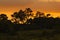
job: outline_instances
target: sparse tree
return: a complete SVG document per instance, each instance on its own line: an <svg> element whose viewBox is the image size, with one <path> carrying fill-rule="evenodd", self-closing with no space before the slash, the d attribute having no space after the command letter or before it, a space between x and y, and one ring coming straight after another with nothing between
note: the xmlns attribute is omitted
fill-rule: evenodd
<svg viewBox="0 0 60 40"><path fill-rule="evenodd" d="M20 12L16 12L11 16L14 17L15 21L15 23L24 22L26 14L25 14L23 10L18 11Z"/></svg>
<svg viewBox="0 0 60 40"><path fill-rule="evenodd" d="M0 14L0 20L7 20L8 19L7 15L3 14Z"/></svg>
<svg viewBox="0 0 60 40"><path fill-rule="evenodd" d="M44 13L37 11L36 16L37 17L44 17Z"/></svg>
<svg viewBox="0 0 60 40"><path fill-rule="evenodd" d="M26 13L26 19L28 19L32 16L33 16L32 12L33 12L30 8L26 8L24 12Z"/></svg>
<svg viewBox="0 0 60 40"><path fill-rule="evenodd" d="M51 15L52 14L47 14L47 17L50 17Z"/></svg>

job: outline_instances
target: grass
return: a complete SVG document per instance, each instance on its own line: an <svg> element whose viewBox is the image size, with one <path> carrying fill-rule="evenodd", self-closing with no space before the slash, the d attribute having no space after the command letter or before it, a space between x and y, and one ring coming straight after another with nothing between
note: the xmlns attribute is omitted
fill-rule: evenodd
<svg viewBox="0 0 60 40"><path fill-rule="evenodd" d="M60 34L58 33L53 32L56 30L21 30L23 31L19 31L15 34L17 35L10 35L6 33L0 33L0 40L60 40Z"/></svg>

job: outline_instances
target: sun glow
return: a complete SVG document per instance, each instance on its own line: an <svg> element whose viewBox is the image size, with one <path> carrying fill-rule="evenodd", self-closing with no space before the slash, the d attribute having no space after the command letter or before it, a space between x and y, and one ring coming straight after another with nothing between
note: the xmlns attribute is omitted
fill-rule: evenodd
<svg viewBox="0 0 60 40"><path fill-rule="evenodd" d="M55 18L56 17L60 17L60 13L48 12L44 12L46 17L47 14L51 14L51 16ZM0 14L6 14L8 16L8 20L9 19L13 18L10 16L15 12L10 12L12 11L8 12L0 12ZM33 13L35 17L36 13L36 12L34 11ZM33 16L32 19L34 18Z"/></svg>
<svg viewBox="0 0 60 40"><path fill-rule="evenodd" d="M60 17L60 13L48 12L46 12L45 15L47 14L51 14L52 17L57 18L55 17Z"/></svg>

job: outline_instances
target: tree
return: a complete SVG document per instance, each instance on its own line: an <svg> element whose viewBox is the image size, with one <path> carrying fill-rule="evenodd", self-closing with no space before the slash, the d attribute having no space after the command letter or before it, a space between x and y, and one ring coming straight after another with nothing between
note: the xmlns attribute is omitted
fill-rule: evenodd
<svg viewBox="0 0 60 40"><path fill-rule="evenodd" d="M26 15L23 10L18 11L20 12L16 12L11 16L14 17L15 23L24 22Z"/></svg>
<svg viewBox="0 0 60 40"><path fill-rule="evenodd" d="M3 14L0 14L0 20L7 20L8 19L7 15Z"/></svg>
<svg viewBox="0 0 60 40"><path fill-rule="evenodd" d="M27 20L25 24L33 24L33 18L32 20L31 18Z"/></svg>
<svg viewBox="0 0 60 40"><path fill-rule="evenodd" d="M26 10L26 12L31 14L32 10L30 8L26 8L25 12Z"/></svg>
<svg viewBox="0 0 60 40"><path fill-rule="evenodd" d="M9 19L8 21L8 18L6 14L0 14L0 29L1 27L0 32L2 31L3 32L8 32L10 28L11 31L10 26L11 28L13 24L12 23ZM12 31L13 31L13 30L12 29Z"/></svg>
<svg viewBox="0 0 60 40"><path fill-rule="evenodd" d="M30 16L31 17L33 15L32 12L33 12L30 8L26 8L24 12L26 13L26 17L28 20Z"/></svg>
<svg viewBox="0 0 60 40"><path fill-rule="evenodd" d="M17 19L18 19L18 12L14 12L11 16L13 17L12 21L15 23L19 23Z"/></svg>
<svg viewBox="0 0 60 40"><path fill-rule="evenodd" d="M24 20L26 15L23 10L20 10L18 13L18 19L19 17L22 22Z"/></svg>
<svg viewBox="0 0 60 40"><path fill-rule="evenodd" d="M14 13L14 14L10 16L17 18L17 14L19 13L15 12Z"/></svg>
<svg viewBox="0 0 60 40"><path fill-rule="evenodd" d="M0 30L4 30L2 29L6 28L5 25L8 19L7 15L3 14L0 14L0 27L1 29Z"/></svg>
<svg viewBox="0 0 60 40"><path fill-rule="evenodd" d="M47 17L50 17L51 14L47 14Z"/></svg>
<svg viewBox="0 0 60 40"><path fill-rule="evenodd" d="M44 17L44 13L37 11L36 16L37 17Z"/></svg>

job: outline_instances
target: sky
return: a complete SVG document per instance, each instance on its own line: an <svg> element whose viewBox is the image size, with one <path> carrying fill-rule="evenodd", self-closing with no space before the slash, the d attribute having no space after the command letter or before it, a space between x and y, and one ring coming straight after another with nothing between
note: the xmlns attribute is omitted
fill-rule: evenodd
<svg viewBox="0 0 60 40"><path fill-rule="evenodd" d="M52 16L56 17L56 16L60 17L60 0L0 0L0 15L2 13L7 14L7 17L8 15L10 19L12 17L10 15L17 11L19 11L21 9L25 10L25 8L30 8L34 11L38 11L46 13L51 13L52 15Z"/></svg>

